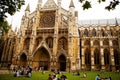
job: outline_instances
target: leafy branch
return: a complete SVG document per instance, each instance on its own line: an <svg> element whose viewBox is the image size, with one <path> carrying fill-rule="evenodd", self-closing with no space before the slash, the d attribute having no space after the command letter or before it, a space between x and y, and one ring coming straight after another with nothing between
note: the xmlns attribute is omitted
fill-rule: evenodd
<svg viewBox="0 0 120 80"><path fill-rule="evenodd" d="M110 1L109 5L104 8L109 11L111 10L114 10L115 9L118 4L119 6L120 1L118 0L112 0L114 1ZM90 1L86 0L79 0L80 3L82 3L83 10L87 9L92 8L92 5ZM107 0L97 0L98 3L105 2Z"/></svg>

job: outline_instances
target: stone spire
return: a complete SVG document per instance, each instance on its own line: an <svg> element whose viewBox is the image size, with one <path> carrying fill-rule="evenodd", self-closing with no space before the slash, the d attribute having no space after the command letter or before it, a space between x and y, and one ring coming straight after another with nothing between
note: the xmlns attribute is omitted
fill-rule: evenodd
<svg viewBox="0 0 120 80"><path fill-rule="evenodd" d="M28 7L27 5L25 12L25 16L28 17L30 13L30 7L28 3Z"/></svg>
<svg viewBox="0 0 120 80"><path fill-rule="evenodd" d="M44 4L43 8L47 9L46 8L52 9L50 8L56 8L57 6L55 2L53 1L55 0L46 0L48 1Z"/></svg>
<svg viewBox="0 0 120 80"><path fill-rule="evenodd" d="M37 9L40 9L42 6L42 0L38 0Z"/></svg>
<svg viewBox="0 0 120 80"><path fill-rule="evenodd" d="M69 7L70 8L71 7L75 7L73 1L74 0L71 0Z"/></svg>
<svg viewBox="0 0 120 80"><path fill-rule="evenodd" d="M25 11L30 11L30 7L29 4L28 4Z"/></svg>
<svg viewBox="0 0 120 80"><path fill-rule="evenodd" d="M116 17L115 19L115 25L118 26L119 25Z"/></svg>
<svg viewBox="0 0 120 80"><path fill-rule="evenodd" d="M69 7L70 15L71 13L73 17L75 13L75 7L73 1L74 0L71 0Z"/></svg>
<svg viewBox="0 0 120 80"><path fill-rule="evenodd" d="M62 0L57 0L58 6L62 6L61 5Z"/></svg>

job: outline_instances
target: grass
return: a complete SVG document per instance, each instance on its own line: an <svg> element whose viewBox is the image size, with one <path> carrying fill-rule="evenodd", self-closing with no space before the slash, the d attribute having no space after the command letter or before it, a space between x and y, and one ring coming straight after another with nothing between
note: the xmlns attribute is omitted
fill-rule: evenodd
<svg viewBox="0 0 120 80"><path fill-rule="evenodd" d="M68 80L95 80L96 75L99 74L101 78L102 77L105 78L111 76L112 80L120 80L120 73L112 72L107 72L101 73L98 71L82 71L81 73L80 71L80 76L73 76L73 73L69 73L65 72L57 76L59 77L63 74L67 76ZM47 80L49 74L52 74L52 72L45 72L45 74L43 74L40 72L32 72L32 76L33 77L29 78L23 76L17 77L13 77L13 74L0 74L0 80ZM87 78L82 78L84 72L85 73L87 74Z"/></svg>

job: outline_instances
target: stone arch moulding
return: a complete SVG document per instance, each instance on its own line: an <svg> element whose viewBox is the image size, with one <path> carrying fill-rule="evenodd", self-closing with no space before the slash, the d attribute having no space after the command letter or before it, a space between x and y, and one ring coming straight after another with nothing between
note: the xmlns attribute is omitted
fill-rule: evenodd
<svg viewBox="0 0 120 80"><path fill-rule="evenodd" d="M57 61L61 55L64 55L67 61L67 57L68 57L66 53L59 53L56 55Z"/></svg>
<svg viewBox="0 0 120 80"><path fill-rule="evenodd" d="M52 54L50 50L44 41L39 44L41 45L38 45L38 46L32 54L33 57L38 50L39 49L43 47L44 48L47 50L50 56L51 59Z"/></svg>
<svg viewBox="0 0 120 80"><path fill-rule="evenodd" d="M42 46L39 48L38 49L35 53L32 58L33 58L32 63L33 67L36 67L40 69L46 70L50 70L50 66L51 56L49 55L51 55L45 47Z"/></svg>
<svg viewBox="0 0 120 80"><path fill-rule="evenodd" d="M20 58L19 61L19 63L18 64L22 66L26 66L27 64L28 57L27 56L25 53L22 53L19 58Z"/></svg>
<svg viewBox="0 0 120 80"><path fill-rule="evenodd" d="M27 52L24 50L22 51L14 57L17 57L18 59L19 60L20 60L20 56L23 54L25 54L27 57Z"/></svg>

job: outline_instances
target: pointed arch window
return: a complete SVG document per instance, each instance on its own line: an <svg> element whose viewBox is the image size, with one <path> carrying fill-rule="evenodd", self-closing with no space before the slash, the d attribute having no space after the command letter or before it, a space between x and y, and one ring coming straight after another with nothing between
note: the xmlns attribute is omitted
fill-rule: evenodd
<svg viewBox="0 0 120 80"><path fill-rule="evenodd" d="M95 49L94 54L94 63L96 64L100 64L100 53L98 49Z"/></svg>
<svg viewBox="0 0 120 80"><path fill-rule="evenodd" d="M42 37L38 37L36 40L36 47L39 45L42 40Z"/></svg>
<svg viewBox="0 0 120 80"><path fill-rule="evenodd" d="M118 49L117 51L115 48L114 53L115 65L119 65L119 54Z"/></svg>
<svg viewBox="0 0 120 80"><path fill-rule="evenodd" d="M106 39L103 41L103 45L109 45L109 41Z"/></svg>
<svg viewBox="0 0 120 80"><path fill-rule="evenodd" d="M84 34L85 37L88 37L88 31L89 30L85 29Z"/></svg>
<svg viewBox="0 0 120 80"><path fill-rule="evenodd" d="M53 39L54 38L50 37L46 39L46 43L47 43L49 48L53 48Z"/></svg>
<svg viewBox="0 0 120 80"><path fill-rule="evenodd" d="M108 50L109 49L104 49L104 61L105 65L108 65L110 63L109 60L109 54L110 54Z"/></svg>
<svg viewBox="0 0 120 80"><path fill-rule="evenodd" d="M90 45L90 40L86 40L84 44L85 45Z"/></svg>
<svg viewBox="0 0 120 80"><path fill-rule="evenodd" d="M58 49L62 49L67 50L67 46L68 42L67 44L67 39L63 37L59 39L58 44Z"/></svg>
<svg viewBox="0 0 120 80"><path fill-rule="evenodd" d="M118 41L117 40L113 40L113 42L112 40L113 46L117 46L118 45Z"/></svg>
<svg viewBox="0 0 120 80"><path fill-rule="evenodd" d="M96 30L94 28L92 31L92 36L94 36L95 38L96 34Z"/></svg>
<svg viewBox="0 0 120 80"><path fill-rule="evenodd" d="M30 38L26 38L24 44L24 49L28 50L30 45Z"/></svg>
<svg viewBox="0 0 120 80"><path fill-rule="evenodd" d="M91 57L90 50L87 48L85 52L85 63L86 65L90 65L91 63Z"/></svg>
<svg viewBox="0 0 120 80"><path fill-rule="evenodd" d="M109 32L111 36L113 36L113 32L111 28Z"/></svg>
<svg viewBox="0 0 120 80"><path fill-rule="evenodd" d="M101 30L101 34L104 38L105 34L105 33L103 29Z"/></svg>
<svg viewBox="0 0 120 80"><path fill-rule="evenodd" d="M97 46L99 46L99 41L97 40L95 40L93 44Z"/></svg>

